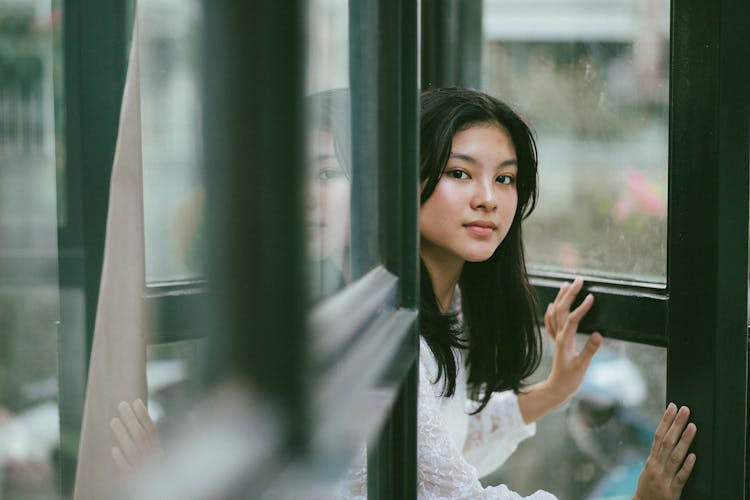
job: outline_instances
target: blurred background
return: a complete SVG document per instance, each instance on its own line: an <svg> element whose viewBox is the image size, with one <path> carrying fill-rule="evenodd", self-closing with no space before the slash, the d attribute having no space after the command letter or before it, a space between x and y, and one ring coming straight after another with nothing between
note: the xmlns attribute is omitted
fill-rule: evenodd
<svg viewBox="0 0 750 500"><path fill-rule="evenodd" d="M668 133L669 0L484 0L483 8L482 43L481 88L513 105L534 126L539 152L540 202L524 226L530 270L642 282L661 289L666 283L666 225ZM57 232L68 223L65 176L62 41L62 0L0 0L0 499L59 499L57 465L60 443L57 402L59 373L83 385L84 366L57 366L60 350L85 353L85 339L59 346L57 334L61 310L74 324L69 328L84 331L83 291L75 287L60 287ZM140 0L145 236L147 282L160 283L199 279L204 275L203 184L199 53L202 15L198 0ZM662 348L608 340L577 399L539 424L538 431L487 483L505 482L522 493L545 487L563 498L619 498L631 491L665 398L666 351ZM305 94L349 87L349 8L347 0L309 0ZM204 357L199 339L166 343L150 348L149 379L155 415L163 427L201 397L198 379ZM329 279L310 266L310 295L320 299L342 287L349 270L338 263L342 275L333 286L315 280ZM333 184L318 172L308 182L308 198L319 200Z"/></svg>

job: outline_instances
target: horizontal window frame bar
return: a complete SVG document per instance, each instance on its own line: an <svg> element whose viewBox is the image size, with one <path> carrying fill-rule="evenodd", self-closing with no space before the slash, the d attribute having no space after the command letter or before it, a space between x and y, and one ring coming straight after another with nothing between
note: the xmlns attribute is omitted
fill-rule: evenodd
<svg viewBox="0 0 750 500"><path fill-rule="evenodd" d="M399 308L394 310L386 311L356 337L356 343L319 378L319 384L314 390L312 413L316 422L312 427L316 430L313 435L313 450L329 447L338 442L342 452L351 452L382 425L396 399L406 373L416 360L417 353L412 347L411 342L419 313L415 309ZM363 415L368 417L352 419L351 415ZM377 398L370 397L377 394Z"/></svg>
<svg viewBox="0 0 750 500"><path fill-rule="evenodd" d="M592 293L595 299L594 306L584 318L579 327L579 332L588 334L597 331L606 337L619 340L663 347L667 347L667 336L666 331L669 296L665 287L652 284L585 277L583 289L573 307L577 306L587 293ZM531 274L530 281L536 292L538 317L542 323L547 304L553 302L563 283L572 281L573 276L560 273L535 273Z"/></svg>
<svg viewBox="0 0 750 500"><path fill-rule="evenodd" d="M347 351L384 312L395 309L398 295L399 279L382 266L377 266L356 281L337 293L326 299L313 309L308 318L308 330L311 336L311 359L316 371L334 365Z"/></svg>
<svg viewBox="0 0 750 500"><path fill-rule="evenodd" d="M144 299L147 315L150 334L149 345L160 344L203 338L206 334L203 320L208 312L207 305L207 281L198 279L187 279L152 283L147 284Z"/></svg>

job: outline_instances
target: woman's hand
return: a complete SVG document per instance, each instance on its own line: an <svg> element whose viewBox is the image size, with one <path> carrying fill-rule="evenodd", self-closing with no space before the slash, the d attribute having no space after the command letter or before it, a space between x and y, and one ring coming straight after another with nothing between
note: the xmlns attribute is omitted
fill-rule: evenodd
<svg viewBox="0 0 750 500"><path fill-rule="evenodd" d="M576 278L572 284L564 283L553 303L548 305L544 318L546 331L556 344L551 372L546 382L550 390L555 391L560 399L559 405L570 399L580 386L593 357L602 343L602 336L598 333L593 333L579 353L575 348L575 337L580 321L591 308L594 301L593 295L589 294L577 308L571 311L570 307L583 286L582 278Z"/></svg>
<svg viewBox="0 0 750 500"><path fill-rule="evenodd" d="M678 412L676 405L670 402L661 421L656 430L650 453L643 471L640 476L634 500L672 500L679 499L682 491L693 469L697 457L692 453L688 454L688 449L694 438L697 431L695 424L688 423L689 411L688 407L681 407Z"/></svg>
<svg viewBox="0 0 750 500"><path fill-rule="evenodd" d="M545 381L528 388L519 395L519 407L523 418L526 423L534 422L571 398L582 382L586 372L594 355L602 343L602 336L598 333L592 334L581 351L577 351L575 345L575 336L580 322L593 305L593 296L589 294L577 308L571 312L570 308L576 296L581 290L584 281L577 277L572 284L566 283L562 286L554 302L548 306L545 315L545 328L555 343L555 350L550 375Z"/></svg>
<svg viewBox="0 0 750 500"><path fill-rule="evenodd" d="M110 426L116 439L117 445L112 448L112 457L118 468L123 474L129 474L142 465L145 460L154 455L162 453L158 432L144 404L139 398L131 405L126 402L121 402L118 406L119 417L112 418Z"/></svg>

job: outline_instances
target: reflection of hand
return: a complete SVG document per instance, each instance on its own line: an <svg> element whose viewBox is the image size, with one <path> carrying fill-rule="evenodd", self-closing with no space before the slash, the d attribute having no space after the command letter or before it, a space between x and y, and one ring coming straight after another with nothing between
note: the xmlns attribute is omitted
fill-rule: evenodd
<svg viewBox="0 0 750 500"><path fill-rule="evenodd" d="M692 471L696 458L694 453L687 454L690 445L697 431L695 424L688 423L689 411L688 407L681 407L678 412L676 405L670 402L661 421L656 430L650 453L643 471L640 476L634 500L674 500L679 499L682 491Z"/></svg>
<svg viewBox="0 0 750 500"><path fill-rule="evenodd" d="M593 296L589 294L576 309L570 311L571 305L583 286L583 281L577 277L572 284L564 283L553 303L549 304L544 318L546 331L555 342L555 349L551 373L546 383L551 390L557 393L562 402L567 401L575 392L581 384L592 359L602 342L602 336L598 333L592 334L581 351L577 352L575 345L575 335L581 320L593 305Z"/></svg>
<svg viewBox="0 0 750 500"><path fill-rule="evenodd" d="M113 418L110 424L118 445L112 448L112 457L120 471L124 473L129 473L140 466L148 457L162 452L157 429L144 404L140 399L136 399L132 405L126 402L121 402L118 406L119 417Z"/></svg>

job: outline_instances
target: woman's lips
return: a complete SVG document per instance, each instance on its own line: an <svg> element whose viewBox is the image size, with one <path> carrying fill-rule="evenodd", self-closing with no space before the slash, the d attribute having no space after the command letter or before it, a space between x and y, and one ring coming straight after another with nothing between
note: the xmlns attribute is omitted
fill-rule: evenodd
<svg viewBox="0 0 750 500"><path fill-rule="evenodd" d="M470 233L474 234L478 236L487 236L491 234L497 227L494 223L486 221L475 221L464 225Z"/></svg>

